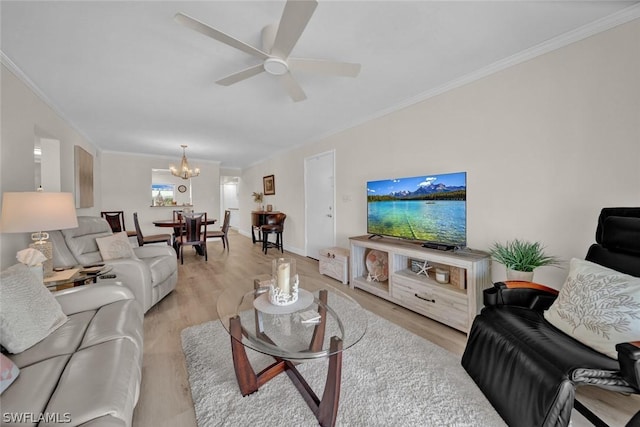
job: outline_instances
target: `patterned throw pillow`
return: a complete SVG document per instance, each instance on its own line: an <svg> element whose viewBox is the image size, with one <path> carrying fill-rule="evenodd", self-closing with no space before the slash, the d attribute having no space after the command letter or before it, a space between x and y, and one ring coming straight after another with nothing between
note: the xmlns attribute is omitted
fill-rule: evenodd
<svg viewBox="0 0 640 427"><path fill-rule="evenodd" d="M544 314L545 319L559 329L586 345L617 360L616 344L640 340L640 278L630 276L585 260L571 259L569 274L557 298L552 305Z"/></svg>
<svg viewBox="0 0 640 427"><path fill-rule="evenodd" d="M12 360L7 357L4 354L0 354L0 395L14 382L17 377L19 373L19 368L14 364Z"/></svg>
<svg viewBox="0 0 640 427"><path fill-rule="evenodd" d="M100 238L96 238L96 242L98 246L101 256L104 261L125 258L136 258L135 254L129 240L126 232L120 232L106 237Z"/></svg>

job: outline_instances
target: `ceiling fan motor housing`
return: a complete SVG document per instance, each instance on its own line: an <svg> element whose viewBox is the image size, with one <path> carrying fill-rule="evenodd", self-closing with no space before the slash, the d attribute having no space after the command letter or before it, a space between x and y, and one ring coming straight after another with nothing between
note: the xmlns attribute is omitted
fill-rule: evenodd
<svg viewBox="0 0 640 427"><path fill-rule="evenodd" d="M269 74L276 75L282 75L288 72L289 68L287 62L282 59L275 57L270 57L264 61L264 68Z"/></svg>

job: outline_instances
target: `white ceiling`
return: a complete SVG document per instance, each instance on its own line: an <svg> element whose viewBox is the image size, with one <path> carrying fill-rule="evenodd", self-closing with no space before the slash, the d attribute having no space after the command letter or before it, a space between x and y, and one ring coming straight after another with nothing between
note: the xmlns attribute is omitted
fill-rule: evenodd
<svg viewBox="0 0 640 427"><path fill-rule="evenodd" d="M142 153L179 158L181 144L188 144L188 158L220 161L223 167L244 167L293 146L304 144L406 105L536 52L540 52L616 24L638 10L637 1L470 2L384 1L321 1L291 56L362 63L362 71L356 79L300 73L295 75L309 99L295 104L272 75L264 73L228 87L214 84L217 79L261 62L255 58L176 23L172 17L180 11L250 44L260 48L260 32L265 25L278 23L284 6L284 1L109 1L105 2L29 1L0 1L2 59L29 80L51 105L92 142L105 151Z"/></svg>

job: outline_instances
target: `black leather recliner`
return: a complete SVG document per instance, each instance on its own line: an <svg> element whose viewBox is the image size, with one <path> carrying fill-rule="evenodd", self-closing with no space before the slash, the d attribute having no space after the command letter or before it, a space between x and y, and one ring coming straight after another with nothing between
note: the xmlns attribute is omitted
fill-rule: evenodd
<svg viewBox="0 0 640 427"><path fill-rule="evenodd" d="M462 360L463 366L504 420L511 426L568 426L573 406L595 425L607 425L575 399L575 387L581 385L591 385L626 393L640 393L640 342L617 344L618 361L588 347L562 332L545 320L542 313L553 303L558 291L528 282L500 282L483 292L485 308L474 320ZM591 246L585 260L640 278L640 208L604 208L600 215L596 233L596 243ZM627 425L640 425L640 412Z"/></svg>

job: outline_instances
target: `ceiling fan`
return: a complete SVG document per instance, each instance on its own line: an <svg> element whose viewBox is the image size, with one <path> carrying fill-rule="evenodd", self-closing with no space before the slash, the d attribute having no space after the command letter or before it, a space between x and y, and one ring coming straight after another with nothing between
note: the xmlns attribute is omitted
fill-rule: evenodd
<svg viewBox="0 0 640 427"><path fill-rule="evenodd" d="M268 25L262 29L262 49L258 49L195 19L183 13L177 13L174 18L179 23L214 39L258 58L263 62L217 80L217 84L228 86L249 78L262 72L266 72L279 78L291 98L296 102L306 99L306 95L302 88L292 75L291 71L301 71L336 76L357 77L361 68L360 64L314 59L294 58L289 56L312 16L317 6L317 0L287 0L277 30L274 25Z"/></svg>

